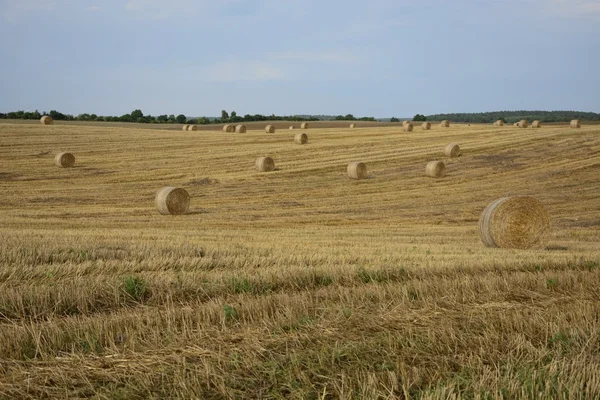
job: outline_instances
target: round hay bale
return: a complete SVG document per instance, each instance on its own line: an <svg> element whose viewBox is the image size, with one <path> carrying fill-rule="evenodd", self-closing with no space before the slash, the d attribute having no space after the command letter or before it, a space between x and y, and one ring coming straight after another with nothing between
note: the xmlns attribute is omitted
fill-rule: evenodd
<svg viewBox="0 0 600 400"><path fill-rule="evenodd" d="M496 126L500 126L498 127L504 126L504 121L502 120L497 120L494 124Z"/></svg>
<svg viewBox="0 0 600 400"><path fill-rule="evenodd" d="M268 133L274 133L275 131L275 127L272 125L267 125L265 128L265 132Z"/></svg>
<svg viewBox="0 0 600 400"><path fill-rule="evenodd" d="M575 120L571 120L570 125L571 128L581 128L581 123L579 119L573 119Z"/></svg>
<svg viewBox="0 0 600 400"><path fill-rule="evenodd" d="M246 133L247 129L245 125L241 124L240 124L235 127L235 132L238 133Z"/></svg>
<svg viewBox="0 0 600 400"><path fill-rule="evenodd" d="M309 125L307 122L302 122L304 123L301 123L300 129L308 129Z"/></svg>
<svg viewBox="0 0 600 400"><path fill-rule="evenodd" d="M518 127L519 125L518 121L517 123L516 121L513 125L513 126Z"/></svg>
<svg viewBox="0 0 600 400"><path fill-rule="evenodd" d="M448 157L458 157L461 155L461 151L459 145L454 143L451 143L446 146L444 150L444 154Z"/></svg>
<svg viewBox="0 0 600 400"><path fill-rule="evenodd" d="M538 120L534 120L531 125L532 128L541 128L541 122Z"/></svg>
<svg viewBox="0 0 600 400"><path fill-rule="evenodd" d="M445 165L442 161L436 160L437 161L432 161L427 164L426 167L426 175L433 177L439 178L445 176L445 173L446 169Z"/></svg>
<svg viewBox="0 0 600 400"><path fill-rule="evenodd" d="M187 130L190 131L197 131L198 129L197 125L194 125L192 124L188 126Z"/></svg>
<svg viewBox="0 0 600 400"><path fill-rule="evenodd" d="M450 126L450 122L447 120L442 120L440 124L441 127L448 127Z"/></svg>
<svg viewBox="0 0 600 400"><path fill-rule="evenodd" d="M186 214L189 208L190 197L187 191L183 188L169 187L163 187L157 194L155 200L157 208L160 214L165 215L179 215Z"/></svg>
<svg viewBox="0 0 600 400"><path fill-rule="evenodd" d="M236 131L236 127L234 125L230 124L227 124L223 126L222 131L228 133L232 133Z"/></svg>
<svg viewBox="0 0 600 400"><path fill-rule="evenodd" d="M289 130L294 130L294 126L292 125L293 126L289 126Z"/></svg>
<svg viewBox="0 0 600 400"><path fill-rule="evenodd" d="M308 137L306 133L297 133L295 136L294 141L298 144L306 144L308 141Z"/></svg>
<svg viewBox="0 0 600 400"><path fill-rule="evenodd" d="M504 248L526 249L543 247L546 235L550 229L550 218L543 204L534 197L526 196L515 196L513 197L504 197L491 202L484 210L479 221L479 227L481 240L487 247Z"/></svg>
<svg viewBox="0 0 600 400"><path fill-rule="evenodd" d="M183 125L182 128L183 131L188 131L189 125L190 124L185 124L187 125Z"/></svg>
<svg viewBox="0 0 600 400"><path fill-rule="evenodd" d="M528 121L523 119L524 120L520 120L517 124L518 127L521 128L527 128L528 126Z"/></svg>
<svg viewBox="0 0 600 400"><path fill-rule="evenodd" d="M409 122L410 123L403 124L403 129L405 132L409 132L413 131L413 124Z"/></svg>
<svg viewBox="0 0 600 400"><path fill-rule="evenodd" d="M411 122L407 120L404 120L402 123L403 126Z"/></svg>
<svg viewBox="0 0 600 400"><path fill-rule="evenodd" d="M256 160L255 164L258 171L261 172L269 172L274 170L275 168L274 160L270 157L266 156L268 157L260 157Z"/></svg>
<svg viewBox="0 0 600 400"><path fill-rule="evenodd" d="M43 115L40 120L41 124L45 125L49 125L53 124L53 118L47 115Z"/></svg>
<svg viewBox="0 0 600 400"><path fill-rule="evenodd" d="M56 166L64 168L69 168L74 166L75 162L75 158L73 154L66 152L60 152L62 153L58 153L55 157L55 162Z"/></svg>
<svg viewBox="0 0 600 400"><path fill-rule="evenodd" d="M423 130L430 130L431 128L431 123L429 122L423 122L421 126Z"/></svg>
<svg viewBox="0 0 600 400"><path fill-rule="evenodd" d="M347 171L348 177L352 179L366 179L367 177L367 169L366 165L362 162L352 162L348 164Z"/></svg>
<svg viewBox="0 0 600 400"><path fill-rule="evenodd" d="M356 126L357 125L353 123L348 126L351 128L355 128Z"/></svg>

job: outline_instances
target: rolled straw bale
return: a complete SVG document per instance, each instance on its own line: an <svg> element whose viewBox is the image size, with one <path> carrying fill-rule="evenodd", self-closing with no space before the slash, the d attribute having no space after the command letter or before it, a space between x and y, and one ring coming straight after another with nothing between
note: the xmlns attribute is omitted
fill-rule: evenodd
<svg viewBox="0 0 600 400"><path fill-rule="evenodd" d="M348 126L351 128L355 128L356 126L356 124L352 123Z"/></svg>
<svg viewBox="0 0 600 400"><path fill-rule="evenodd" d="M431 123L429 122L423 122L422 125L421 124L423 130L430 130L431 128Z"/></svg>
<svg viewBox="0 0 600 400"><path fill-rule="evenodd" d="M223 126L222 131L228 133L232 133L236 131L236 127L234 125L230 124L227 124Z"/></svg>
<svg viewBox="0 0 600 400"><path fill-rule="evenodd" d="M289 126L289 130L293 130L294 128L293 124L292 126Z"/></svg>
<svg viewBox="0 0 600 400"><path fill-rule="evenodd" d="M437 178L442 177L445 175L446 168L444 163L442 161L436 160L437 161L432 161L427 164L426 167L426 175Z"/></svg>
<svg viewBox="0 0 600 400"><path fill-rule="evenodd" d="M156 194L155 202L159 213L163 215L179 215L186 214L189 208L190 197L187 191L183 188L169 187L164 187Z"/></svg>
<svg viewBox="0 0 600 400"><path fill-rule="evenodd" d="M268 133L274 133L275 131L275 127L272 125L267 125L265 128L265 132Z"/></svg>
<svg viewBox="0 0 600 400"><path fill-rule="evenodd" d="M196 131L198 130L198 126L193 124L192 124L188 126L187 130L190 131Z"/></svg>
<svg viewBox="0 0 600 400"><path fill-rule="evenodd" d="M49 125L53 124L53 118L47 115L43 115L40 120L41 124L45 125Z"/></svg>
<svg viewBox="0 0 600 400"><path fill-rule="evenodd" d="M294 141L298 144L306 144L308 141L308 137L306 133L297 133L295 136Z"/></svg>
<svg viewBox="0 0 600 400"><path fill-rule="evenodd" d="M503 197L492 202L486 207L481 216L479 222L480 237L485 246L490 247L523 249L540 248L544 246L545 238L550 229L550 218L543 204L534 197L526 196L516 196L512 197Z"/></svg>
<svg viewBox="0 0 600 400"><path fill-rule="evenodd" d="M405 132L409 132L413 131L413 124L409 122L410 123L403 124L403 129Z"/></svg>
<svg viewBox="0 0 600 400"><path fill-rule="evenodd" d="M498 120L493 124L496 126L504 126L504 121L502 120Z"/></svg>
<svg viewBox="0 0 600 400"><path fill-rule="evenodd" d="M74 166L75 162L75 158L73 154L66 152L60 152L62 153L58 153L55 157L55 162L56 166L64 168L69 168Z"/></svg>
<svg viewBox="0 0 600 400"><path fill-rule="evenodd" d="M461 155L461 151L459 145L454 143L451 143L446 146L444 150L444 154L448 157L458 157Z"/></svg>
<svg viewBox="0 0 600 400"><path fill-rule="evenodd" d="M300 128L303 129L308 129L309 124L306 122L302 122Z"/></svg>
<svg viewBox="0 0 600 400"><path fill-rule="evenodd" d="M183 125L182 128L183 131L188 131L189 124L185 124L187 125Z"/></svg>
<svg viewBox="0 0 600 400"><path fill-rule="evenodd" d="M266 172L273 171L275 168L274 160L270 157L259 157L256 161L255 163L256 167L259 172Z"/></svg>
<svg viewBox="0 0 600 400"><path fill-rule="evenodd" d="M362 162L352 162L348 164L347 171L348 177L352 179L366 179L367 177L367 169L366 165Z"/></svg>
<svg viewBox="0 0 600 400"><path fill-rule="evenodd" d="M579 119L573 119L575 120L571 120L570 125L571 128L581 128L581 123Z"/></svg>
<svg viewBox="0 0 600 400"><path fill-rule="evenodd" d="M407 120L404 120L402 123L403 126L411 122Z"/></svg>
<svg viewBox="0 0 600 400"><path fill-rule="evenodd" d="M235 132L238 133L246 133L247 129L245 125L241 124L240 124L235 127Z"/></svg>
<svg viewBox="0 0 600 400"><path fill-rule="evenodd" d="M450 126L450 122L447 120L442 120L440 124L441 127L448 127Z"/></svg>
<svg viewBox="0 0 600 400"><path fill-rule="evenodd" d="M531 125L532 128L541 128L541 122L538 120L534 120Z"/></svg>
<svg viewBox="0 0 600 400"><path fill-rule="evenodd" d="M527 128L528 126L528 121L524 119L522 120L520 120L517 124L518 127L521 128Z"/></svg>

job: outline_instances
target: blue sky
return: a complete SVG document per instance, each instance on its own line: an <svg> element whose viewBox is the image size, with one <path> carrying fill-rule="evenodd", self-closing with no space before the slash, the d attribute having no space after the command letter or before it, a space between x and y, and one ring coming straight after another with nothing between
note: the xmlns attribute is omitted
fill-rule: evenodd
<svg viewBox="0 0 600 400"><path fill-rule="evenodd" d="M0 111L54 109L71 114L122 115L140 107L145 114L185 114L189 116L217 116L224 109L242 114L353 114L357 116L398 117L432 113L530 109L600 111L600 0L373 0L367 1L281 0L0 0Z"/></svg>

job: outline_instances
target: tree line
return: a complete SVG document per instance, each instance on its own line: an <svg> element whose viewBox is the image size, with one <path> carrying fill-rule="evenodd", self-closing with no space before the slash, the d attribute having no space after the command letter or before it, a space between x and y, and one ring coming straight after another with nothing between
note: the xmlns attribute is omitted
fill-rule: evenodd
<svg viewBox="0 0 600 400"><path fill-rule="evenodd" d="M502 120L507 123L513 123L524 119L529 121L538 120L542 122L567 122L576 119L588 121L600 121L600 114L591 112L571 111L529 111L521 110L519 111L501 111L477 113L455 113L427 115L427 120L439 121L448 119L453 122L476 123L492 123L498 120Z"/></svg>

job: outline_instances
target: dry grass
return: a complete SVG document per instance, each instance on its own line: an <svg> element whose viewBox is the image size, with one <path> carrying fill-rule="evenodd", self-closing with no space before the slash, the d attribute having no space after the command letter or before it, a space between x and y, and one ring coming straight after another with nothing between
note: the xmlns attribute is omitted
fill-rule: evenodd
<svg viewBox="0 0 600 400"><path fill-rule="evenodd" d="M473 398L598 398L600 394L600 296L599 127L542 126L535 135L483 125L440 127L414 135L398 133L398 126L319 129L313 125L310 146L294 146L289 135L267 135L257 130L241 135L210 134L103 126L43 125L0 123L0 290L0 398L273 398L409 398L432 399ZM485 248L478 235L478 220L484 208L496 198L530 194L542 201L553 221L546 249L508 250ZM155 189L168 185L183 187L194 200L187 215L170 218L157 214L154 203ZM434 180L423 175L423 166L452 141L467 150L462 157L446 160L449 179ZM360 159L369 166L369 180L349 180L345 172L349 161ZM73 169L49 168L60 149L68 149L79 158ZM252 161L266 152L277 160L277 170L263 175L252 168Z"/></svg>

